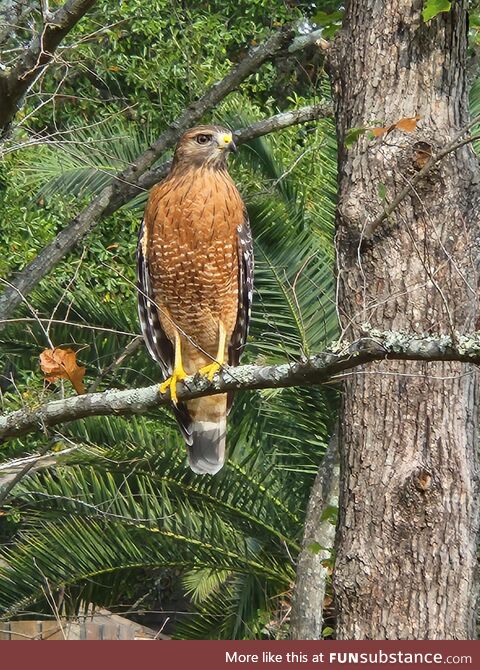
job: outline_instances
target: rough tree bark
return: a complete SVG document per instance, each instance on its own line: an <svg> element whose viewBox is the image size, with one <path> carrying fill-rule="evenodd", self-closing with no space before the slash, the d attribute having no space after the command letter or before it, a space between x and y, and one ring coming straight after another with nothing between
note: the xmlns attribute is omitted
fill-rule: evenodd
<svg viewBox="0 0 480 670"><path fill-rule="evenodd" d="M430 154L441 150L469 120L465 67L467 40L466 0L453 3L451 12L440 14L426 25L421 16L423 0L349 0L344 25L331 60L339 145L339 195L337 244L339 292L339 311L350 340L361 332L361 324L398 331L460 333L478 329L479 175L478 162L470 146L464 146L440 161L367 241L362 233L421 167ZM472 365L455 362L426 363L387 361L354 371L345 384L339 440L341 459L340 511L335 582L339 639L450 639L473 637L477 594L475 579L476 551L479 522L477 467L478 426L478 374ZM373 141L365 134L347 150L343 144L348 129L393 124L401 118L420 116L417 130L411 134L396 130Z"/></svg>

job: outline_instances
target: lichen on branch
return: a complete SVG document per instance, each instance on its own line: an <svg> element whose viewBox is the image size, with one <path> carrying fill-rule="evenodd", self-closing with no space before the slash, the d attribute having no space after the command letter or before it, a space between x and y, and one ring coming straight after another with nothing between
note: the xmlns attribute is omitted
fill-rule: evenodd
<svg viewBox="0 0 480 670"><path fill-rule="evenodd" d="M387 360L438 361L455 361L480 364L480 333L445 335L422 335L391 331L371 330L352 344L344 340L331 343L324 351L298 361L269 366L247 365L231 368L226 367L211 382L199 375L188 377L178 388L178 399L184 400L231 391L313 385L329 382L342 373L374 361ZM91 416L144 414L170 401L170 393L160 394L158 384L146 387L122 390L115 389L55 400L35 408L25 408L0 416L0 439L6 439L44 430L49 427Z"/></svg>

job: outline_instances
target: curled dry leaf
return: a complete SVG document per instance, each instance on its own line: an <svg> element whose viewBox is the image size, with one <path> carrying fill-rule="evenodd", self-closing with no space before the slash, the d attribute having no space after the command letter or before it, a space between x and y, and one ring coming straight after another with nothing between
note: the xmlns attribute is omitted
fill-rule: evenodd
<svg viewBox="0 0 480 670"><path fill-rule="evenodd" d="M406 117L401 119L395 123L387 127L377 127L370 130L375 137L379 137L385 134L387 135L396 129L406 132L410 133L416 131L417 124L421 117L419 115L414 117Z"/></svg>
<svg viewBox="0 0 480 670"><path fill-rule="evenodd" d="M85 367L79 366L76 360L76 352L71 349L53 348L55 349L45 349L40 355L40 365L45 377L46 381L53 382L59 379L66 379L71 382L77 394L81 394L85 393L85 387L83 383L83 379L85 374Z"/></svg>

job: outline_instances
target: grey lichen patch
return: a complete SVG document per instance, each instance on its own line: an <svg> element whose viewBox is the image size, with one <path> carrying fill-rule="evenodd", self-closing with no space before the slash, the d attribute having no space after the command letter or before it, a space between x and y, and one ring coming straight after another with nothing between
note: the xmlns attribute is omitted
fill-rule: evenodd
<svg viewBox="0 0 480 670"><path fill-rule="evenodd" d="M456 352L460 356L466 356L476 359L480 356L480 333L476 332L465 335L455 331L453 335L447 334L421 334L398 331L381 331L377 329L370 329L368 336L375 339L388 352L409 354L419 356L446 355Z"/></svg>
<svg viewBox="0 0 480 670"><path fill-rule="evenodd" d="M222 378L224 382L229 383L234 383L245 384L252 383L255 378L255 372L259 369L254 366L243 366L232 369L226 368L222 371Z"/></svg>
<svg viewBox="0 0 480 670"><path fill-rule="evenodd" d="M413 339L415 339L417 336L411 333L399 331L382 331L375 329L371 329L368 335L374 339L388 351L399 353L403 352L409 348Z"/></svg>
<svg viewBox="0 0 480 670"><path fill-rule="evenodd" d="M341 339L336 341L331 342L328 346L325 353L331 353L339 355L343 355L348 353L352 343L345 339Z"/></svg>
<svg viewBox="0 0 480 670"><path fill-rule="evenodd" d="M471 333L473 334L463 335L459 336L457 346L458 352L462 355L469 355L473 357L476 357L480 355L480 333Z"/></svg>
<svg viewBox="0 0 480 670"><path fill-rule="evenodd" d="M205 376L199 373L197 373L192 377L184 380L184 386L190 390L197 392L202 392L212 387L212 382ZM214 378L215 382L215 386L218 385L218 374L215 374Z"/></svg>
<svg viewBox="0 0 480 670"><path fill-rule="evenodd" d="M292 369L292 365L288 364L283 364L276 367L272 367L268 368L268 378L279 380L285 378Z"/></svg>
<svg viewBox="0 0 480 670"><path fill-rule="evenodd" d="M398 353L402 353L410 351L414 351L418 354L429 353L433 350L441 352L452 347L452 337L446 334L442 335L421 334L402 331L381 331L377 329L371 329L368 335L373 338L388 351Z"/></svg>

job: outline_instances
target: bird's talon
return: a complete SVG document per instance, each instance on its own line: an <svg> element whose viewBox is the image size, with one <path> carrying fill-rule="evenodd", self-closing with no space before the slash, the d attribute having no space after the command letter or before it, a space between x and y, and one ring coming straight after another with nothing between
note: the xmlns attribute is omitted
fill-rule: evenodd
<svg viewBox="0 0 480 670"><path fill-rule="evenodd" d="M210 364L199 369L198 374L206 377L211 382L215 374L221 370L221 364L215 361Z"/></svg>
<svg viewBox="0 0 480 670"><path fill-rule="evenodd" d="M177 382L181 381L188 376L183 370L176 372L170 377L159 385L159 392L162 394L166 393L168 389L170 389L171 401L176 405L178 404L178 400L176 388Z"/></svg>

